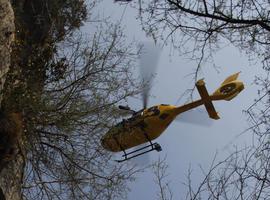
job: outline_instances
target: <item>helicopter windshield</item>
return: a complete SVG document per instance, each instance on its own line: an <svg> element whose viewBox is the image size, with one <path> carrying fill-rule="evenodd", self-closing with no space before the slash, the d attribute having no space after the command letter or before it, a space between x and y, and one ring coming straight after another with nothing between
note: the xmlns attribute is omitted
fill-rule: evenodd
<svg viewBox="0 0 270 200"><path fill-rule="evenodd" d="M151 107L148 109L144 111L144 116L155 116L160 114L160 109L159 111L158 106L155 106Z"/></svg>
<svg viewBox="0 0 270 200"><path fill-rule="evenodd" d="M129 118L125 120L124 120L118 124L119 126L123 125L123 123L135 121L140 118L142 117L146 117L155 116L160 114L160 110L159 110L158 106L154 106L152 107L151 107L147 109L142 109L136 112L132 115L133 116Z"/></svg>

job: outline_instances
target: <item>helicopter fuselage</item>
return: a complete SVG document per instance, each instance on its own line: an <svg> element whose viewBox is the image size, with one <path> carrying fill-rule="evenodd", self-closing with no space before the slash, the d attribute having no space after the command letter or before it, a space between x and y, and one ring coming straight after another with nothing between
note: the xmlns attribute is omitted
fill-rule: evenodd
<svg viewBox="0 0 270 200"><path fill-rule="evenodd" d="M202 99L200 99L178 107L177 106L162 104L150 107L138 112L134 113L132 117L124 120L111 128L102 138L101 141L102 146L107 150L114 152L125 151L125 150L139 145L148 142L150 142L160 136L165 129L167 128L177 115L204 104L210 118L215 119L219 119L218 113L216 111L211 101L225 100L229 101L239 94L244 88L243 82L236 80L239 72L228 77L215 92L211 95L209 95L206 89L204 81L202 79L196 82L196 86Z"/></svg>
<svg viewBox="0 0 270 200"><path fill-rule="evenodd" d="M101 141L104 148L110 151L116 152L130 148L147 142L150 140L153 140L160 136L162 132L166 129L175 118L177 114L175 111L176 106L170 105L160 104L162 105L157 105L144 110L135 114L130 118L122 121L112 128L110 130L102 139Z"/></svg>

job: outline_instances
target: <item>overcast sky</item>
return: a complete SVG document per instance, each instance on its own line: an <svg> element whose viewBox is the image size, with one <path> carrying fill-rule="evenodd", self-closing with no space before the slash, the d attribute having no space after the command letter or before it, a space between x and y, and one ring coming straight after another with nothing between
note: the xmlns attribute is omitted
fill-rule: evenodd
<svg viewBox="0 0 270 200"><path fill-rule="evenodd" d="M149 154L151 162L157 160L159 156L163 158L166 156L169 167L169 177L174 195L178 199L182 199L185 194L186 189L182 183L187 181L186 177L189 166L193 169L194 175L193 179L194 183L198 183L202 177L197 165L202 165L206 170L210 165L215 155L218 151L218 158L221 159L225 157L235 144L242 146L250 144L252 137L251 133L246 133L240 136L238 135L249 126L246 121L247 116L241 112L246 109L253 103L257 93L256 86L252 84L255 74L263 73L258 66L251 66L246 55L241 53L235 48L231 46L226 46L214 56L215 64L220 67L219 74L210 64L204 66L200 77L205 80L209 93L212 93L226 77L241 70L240 78L245 84L245 89L241 94L231 101L220 101L214 103L216 110L219 112L220 120L214 122L211 127L203 127L185 123L173 122L163 134L155 141L162 145L163 150L161 153L153 152ZM191 73L197 64L184 59L177 51L170 51L170 47L164 47L159 60L157 72L151 92L152 96L150 99L149 106L164 103L174 105L185 90L193 84L192 77L187 75ZM118 20L122 19L122 24L125 28L125 32L129 40L146 41L150 40L145 35L136 19L137 11L125 5L113 2L113 0L105 0L99 7L100 12L105 16L110 16L111 19ZM147 199L149 200L156 199L157 186L153 183L153 174L149 172L144 172L131 186L131 191L128 197L129 200ZM138 100L130 99L129 106L135 109L140 109L141 104ZM87 33L87 24L85 30Z"/></svg>

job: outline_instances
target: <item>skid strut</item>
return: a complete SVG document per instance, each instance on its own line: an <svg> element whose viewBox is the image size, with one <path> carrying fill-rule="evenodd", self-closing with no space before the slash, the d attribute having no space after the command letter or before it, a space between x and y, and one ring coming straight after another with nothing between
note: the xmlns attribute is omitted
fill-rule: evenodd
<svg viewBox="0 0 270 200"><path fill-rule="evenodd" d="M124 149L120 144L116 137L114 138L117 143L120 147L124 154L124 155L121 156L125 158L120 160L115 160L119 163L139 156L155 150L158 152L162 151L162 150L161 146L157 143L152 143L152 142L149 138L147 134L148 133L144 133L144 134L146 138L150 144L146 146L140 148L127 153ZM134 154L136 155L133 155Z"/></svg>

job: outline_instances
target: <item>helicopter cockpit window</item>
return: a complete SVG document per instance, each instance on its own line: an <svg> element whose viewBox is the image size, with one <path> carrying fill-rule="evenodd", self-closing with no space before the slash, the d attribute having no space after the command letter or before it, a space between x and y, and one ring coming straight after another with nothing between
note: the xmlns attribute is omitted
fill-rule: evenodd
<svg viewBox="0 0 270 200"><path fill-rule="evenodd" d="M157 106L154 106L150 108L147 110L147 115L152 116L159 115L160 111Z"/></svg>

